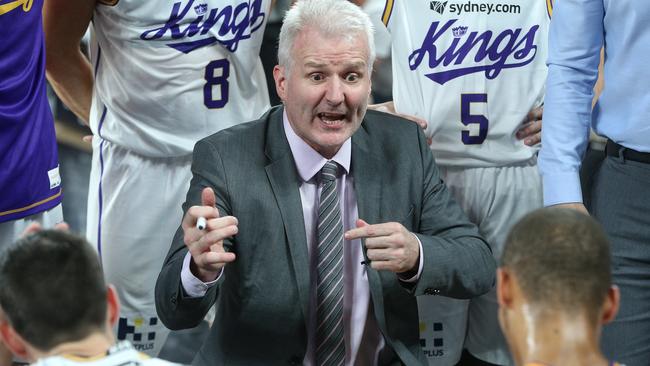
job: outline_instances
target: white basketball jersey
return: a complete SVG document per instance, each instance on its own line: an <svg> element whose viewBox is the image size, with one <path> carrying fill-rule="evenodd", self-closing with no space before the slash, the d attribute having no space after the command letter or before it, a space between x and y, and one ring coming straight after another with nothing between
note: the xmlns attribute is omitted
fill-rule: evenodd
<svg viewBox="0 0 650 366"><path fill-rule="evenodd" d="M118 0L109 5L99 0L93 18L93 39L91 53L95 76L95 87L90 121L93 132L106 140L146 156L157 157L179 156L190 154L196 141L213 133L236 124L256 119L269 107L268 91L259 55L265 25L269 15L271 0L183 0L172 2L164 1Z"/></svg>
<svg viewBox="0 0 650 366"><path fill-rule="evenodd" d="M72 355L64 355L52 356L47 358L41 359L31 366L125 366L174 366L179 364L173 363L159 359L150 357L135 350L128 340L117 344L110 348L106 354L98 357L84 357Z"/></svg>
<svg viewBox="0 0 650 366"><path fill-rule="evenodd" d="M543 104L544 88L547 71L545 63L547 56L547 35L550 19L547 5L551 0L388 0L382 20L392 35L393 95L396 111L419 116L428 120L427 136L433 138L431 148L438 164L450 166L475 167L501 166L526 161L536 154L537 147L528 147L514 136L530 110Z"/></svg>

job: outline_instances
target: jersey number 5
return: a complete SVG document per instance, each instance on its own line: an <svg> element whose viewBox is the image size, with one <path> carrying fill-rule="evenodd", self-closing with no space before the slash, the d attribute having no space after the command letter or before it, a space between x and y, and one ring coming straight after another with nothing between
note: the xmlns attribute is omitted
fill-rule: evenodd
<svg viewBox="0 0 650 366"><path fill-rule="evenodd" d="M484 115L470 114L472 103L487 103L487 94L461 94L461 121L464 126L478 125L478 135L472 135L468 129L461 131L461 139L464 144L469 145L482 144L487 136L489 121Z"/></svg>
<svg viewBox="0 0 650 366"><path fill-rule="evenodd" d="M226 59L220 59L209 62L205 69L205 77L206 83L204 86L204 104L207 108L214 109L222 108L227 104L228 100L229 84L228 82L230 62Z"/></svg>

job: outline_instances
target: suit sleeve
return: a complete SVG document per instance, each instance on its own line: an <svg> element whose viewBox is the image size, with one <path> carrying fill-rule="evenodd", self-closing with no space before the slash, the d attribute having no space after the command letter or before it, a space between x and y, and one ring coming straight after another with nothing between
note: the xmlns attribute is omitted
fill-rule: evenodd
<svg viewBox="0 0 650 366"><path fill-rule="evenodd" d="M442 180L422 131L418 130L418 139L423 171L423 193L419 227L416 233L422 244L423 269L420 278L411 290L416 295L438 295L456 298L469 298L481 295L487 292L493 287L495 280L496 264L489 245L480 235L476 226L470 222L452 196Z"/></svg>
<svg viewBox="0 0 650 366"><path fill-rule="evenodd" d="M183 259L188 250L183 241L183 230L179 226L174 237L170 248L156 283L155 294L156 309L160 319L168 328L173 330L191 328L200 324L210 308L216 301L219 291L220 283L224 280L225 274L221 276L215 285L209 288L205 296L196 298L187 296L182 288L181 279L181 272ZM190 207L201 203L201 193L204 187L210 187L214 190L218 209L222 216L229 215L231 211L228 201L226 176L220 155L209 142L202 140L197 143L193 151L192 171L193 175L183 208L183 217ZM224 240L224 248L232 247L232 241Z"/></svg>

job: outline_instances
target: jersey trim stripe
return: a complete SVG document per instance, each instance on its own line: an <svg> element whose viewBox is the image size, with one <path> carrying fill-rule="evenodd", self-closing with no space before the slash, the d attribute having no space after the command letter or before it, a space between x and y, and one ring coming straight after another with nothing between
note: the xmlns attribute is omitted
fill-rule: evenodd
<svg viewBox="0 0 650 366"><path fill-rule="evenodd" d="M7 13L21 6L22 6L24 12L26 13L30 11L32 6L33 1L31 0L17 0L10 2L0 5L0 15L6 14Z"/></svg>
<svg viewBox="0 0 650 366"><path fill-rule="evenodd" d="M97 238L97 244L98 256L101 262L102 258L101 233L101 228L103 205L102 183L104 171L104 161L103 152L104 140L101 135L101 131L103 124L107 112L107 108L105 105L99 122L98 131L99 138L101 139L99 156L100 162L100 172L98 192L98 202L99 208Z"/></svg>
<svg viewBox="0 0 650 366"><path fill-rule="evenodd" d="M96 355L90 356L86 356L70 354L65 354L61 355L61 357L71 361L79 363L96 361L102 359L106 357L106 352L102 352L102 353Z"/></svg>
<svg viewBox="0 0 650 366"><path fill-rule="evenodd" d="M101 56L101 48L98 44L97 49L97 59L95 63L94 74L95 79L97 76L98 69Z"/></svg>
<svg viewBox="0 0 650 366"><path fill-rule="evenodd" d="M24 207L19 208L6 211L2 212L0 212L0 216L3 216L12 214L26 211L30 209L38 206L53 200L59 197L62 193L61 189L59 189L58 193L55 194L47 198L29 205Z"/></svg>
<svg viewBox="0 0 650 366"><path fill-rule="evenodd" d="M553 7L553 0L546 0L547 11L548 13L549 18L552 17Z"/></svg>
<svg viewBox="0 0 650 366"><path fill-rule="evenodd" d="M382 21L386 27L387 25L388 27L388 23L392 14L393 7L394 3L394 0L387 0L385 6L382 16Z"/></svg>

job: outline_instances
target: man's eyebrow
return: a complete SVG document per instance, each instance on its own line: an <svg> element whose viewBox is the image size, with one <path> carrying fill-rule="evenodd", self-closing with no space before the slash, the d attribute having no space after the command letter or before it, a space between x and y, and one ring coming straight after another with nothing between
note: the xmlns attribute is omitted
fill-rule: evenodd
<svg viewBox="0 0 650 366"><path fill-rule="evenodd" d="M367 65L368 64L364 61L355 61L347 63L348 66L352 68L365 68Z"/></svg>
<svg viewBox="0 0 650 366"><path fill-rule="evenodd" d="M303 65L306 67L315 68L319 68L324 67L327 65L324 63L322 63L314 61L308 61Z"/></svg>
<svg viewBox="0 0 650 366"><path fill-rule="evenodd" d="M364 61L351 61L347 62L343 62L344 65L349 68L361 68L366 67L366 62ZM305 67L312 68L320 68L325 67L329 64L326 63L314 61L306 61L304 65Z"/></svg>

